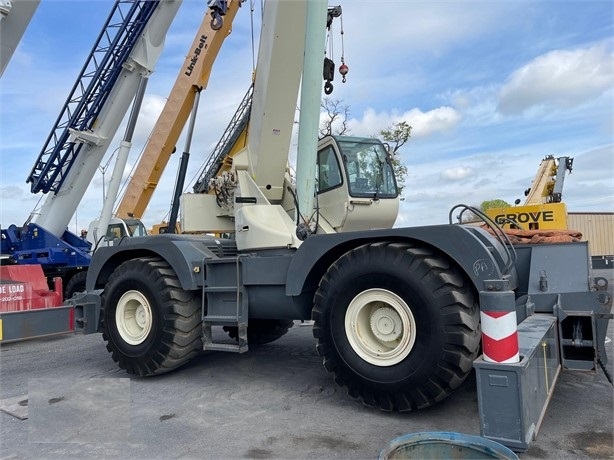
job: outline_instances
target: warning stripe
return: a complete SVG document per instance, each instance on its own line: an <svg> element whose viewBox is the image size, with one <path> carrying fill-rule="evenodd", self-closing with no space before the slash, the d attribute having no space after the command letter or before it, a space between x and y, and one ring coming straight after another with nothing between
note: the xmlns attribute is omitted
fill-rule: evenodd
<svg viewBox="0 0 614 460"><path fill-rule="evenodd" d="M501 340L509 336L517 331L516 311L510 312L481 312L480 315L482 327L482 332L490 338L496 340Z"/></svg>
<svg viewBox="0 0 614 460"><path fill-rule="evenodd" d="M501 340L495 340L485 335L482 336L482 341L484 360L500 363L504 363L519 362L518 333L516 332L511 335Z"/></svg>
<svg viewBox="0 0 614 460"><path fill-rule="evenodd" d="M499 363L519 362L519 349L517 327L517 319L515 311L507 312L495 311L497 312L481 312L480 315L482 330L482 343L484 360Z"/></svg>

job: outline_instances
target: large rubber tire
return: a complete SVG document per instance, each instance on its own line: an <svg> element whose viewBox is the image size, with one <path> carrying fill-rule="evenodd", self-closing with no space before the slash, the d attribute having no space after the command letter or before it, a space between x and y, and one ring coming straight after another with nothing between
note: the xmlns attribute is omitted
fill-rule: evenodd
<svg viewBox="0 0 614 460"><path fill-rule="evenodd" d="M134 375L145 376L160 374L173 370L188 362L202 350L202 330L201 307L199 299L193 292L183 290L174 271L163 259L154 257L129 260L119 266L110 277L105 287L102 298L102 332L108 350L121 368Z"/></svg>
<svg viewBox="0 0 614 460"><path fill-rule="evenodd" d="M77 293L86 291L86 285L87 271L83 270L78 272L71 277L65 287L64 292L64 298L69 299L73 297Z"/></svg>
<svg viewBox="0 0 614 460"><path fill-rule="evenodd" d="M251 319L248 323L247 333L248 345L262 345L273 342L285 335L294 324L292 320L257 319ZM223 330L227 332L230 338L238 339L237 327L224 326Z"/></svg>
<svg viewBox="0 0 614 460"><path fill-rule="evenodd" d="M325 368L334 374L335 382L348 388L348 394L369 406L377 407L385 411L408 411L427 407L447 397L463 382L472 369L472 363L478 354L480 341L479 312L473 293L462 274L443 256L430 249L403 243L383 242L361 246L343 255L328 270L317 289L312 317L314 321L313 333Z"/></svg>

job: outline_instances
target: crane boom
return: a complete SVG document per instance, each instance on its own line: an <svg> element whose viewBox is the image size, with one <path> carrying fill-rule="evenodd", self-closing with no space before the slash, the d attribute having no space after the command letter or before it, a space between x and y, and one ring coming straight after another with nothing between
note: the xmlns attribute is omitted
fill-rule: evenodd
<svg viewBox="0 0 614 460"><path fill-rule="evenodd" d="M393 225L398 209L396 186L384 146L380 143L362 138L342 141L337 139L317 140L326 32L334 18L341 15L341 7L328 8L325 1L298 0L290 2L269 0L265 3L253 92L248 121L244 127L239 121L244 119L242 108L238 111L223 137L233 141L220 141L192 194L185 194L182 199L181 231L188 233L221 233L234 232L238 249L297 246L310 232L329 233ZM301 91L296 184L290 175L288 165L299 87ZM314 207L314 194L318 180L318 206ZM215 194L204 194L209 187ZM346 177L341 181L342 167Z"/></svg>
<svg viewBox="0 0 614 460"><path fill-rule="evenodd" d="M559 157L558 159L557 174L556 172L555 182L551 194L549 202L558 203L562 202L562 194L565 176L566 172L572 173L573 163L573 158L567 157Z"/></svg>
<svg viewBox="0 0 614 460"><path fill-rule="evenodd" d="M249 162L249 174L268 201L278 201L282 198L284 177L289 150L300 83L302 75L306 24L307 1L282 2L267 2L265 6L258 57L249 131L247 141L247 154ZM324 17L322 27L326 26ZM322 28L321 35L326 32Z"/></svg>
<svg viewBox="0 0 614 460"><path fill-rule="evenodd" d="M163 109L155 125L142 155L115 214L121 218L132 216L141 218L151 198L191 112L198 88L206 89L213 64L225 39L231 32L232 22L243 0L229 0L227 4L227 8L221 27L214 29L217 24L204 18L187 55Z"/></svg>
<svg viewBox="0 0 614 460"><path fill-rule="evenodd" d="M0 75L1 77L19 43L31 19L39 5L40 0L0 0Z"/></svg>
<svg viewBox="0 0 614 460"><path fill-rule="evenodd" d="M211 179L225 171L229 171L232 164L232 157L246 145L247 131L250 116L253 90L253 85L249 86L248 90L220 139L210 154L203 166L200 174L193 187L194 193L207 193Z"/></svg>
<svg viewBox="0 0 614 460"><path fill-rule="evenodd" d="M79 204L137 91L141 77L151 74L162 50L166 33L181 4L181 0L162 0L154 2L118 0L77 82L28 179L32 186L33 194L41 191L48 194L39 214L31 216L32 220L56 236L62 235ZM127 3L132 4L130 12L134 20L127 20L120 11L122 6ZM99 65L98 58L104 51L104 57ZM85 86L87 91L81 93ZM111 43L106 42L112 37Z"/></svg>
<svg viewBox="0 0 614 460"><path fill-rule="evenodd" d="M556 173L556 162L553 156L549 155L542 160L539 166L531 187L526 193L525 205L532 205L544 203L545 197L549 195L549 186L551 189L552 178Z"/></svg>
<svg viewBox="0 0 614 460"><path fill-rule="evenodd" d="M530 189L525 192L526 197L524 205L540 205L546 203L557 203L561 201L562 197L562 192L565 174L568 170L571 174L573 162L573 158L567 157L562 157L558 158L558 164L553 155L547 155L540 164Z"/></svg>

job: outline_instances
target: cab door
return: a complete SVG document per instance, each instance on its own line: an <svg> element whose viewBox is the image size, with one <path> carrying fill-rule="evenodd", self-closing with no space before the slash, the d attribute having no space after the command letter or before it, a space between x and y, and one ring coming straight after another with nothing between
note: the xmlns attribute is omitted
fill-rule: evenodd
<svg viewBox="0 0 614 460"><path fill-rule="evenodd" d="M340 162L340 156L335 144L331 137L330 141L319 147L317 158L316 178L317 198L316 206L317 204L320 214L320 218L324 218L330 225L338 231L342 228L347 216L347 205L348 195L346 183L346 179L343 173L343 168Z"/></svg>

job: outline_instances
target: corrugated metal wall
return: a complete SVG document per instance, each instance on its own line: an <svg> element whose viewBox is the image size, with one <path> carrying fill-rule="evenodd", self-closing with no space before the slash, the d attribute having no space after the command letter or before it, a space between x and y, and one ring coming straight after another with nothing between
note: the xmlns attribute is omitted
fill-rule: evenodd
<svg viewBox="0 0 614 460"><path fill-rule="evenodd" d="M589 241L590 256L614 255L614 213L568 213L568 229L580 231L583 236L583 240Z"/></svg>

